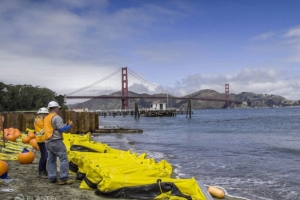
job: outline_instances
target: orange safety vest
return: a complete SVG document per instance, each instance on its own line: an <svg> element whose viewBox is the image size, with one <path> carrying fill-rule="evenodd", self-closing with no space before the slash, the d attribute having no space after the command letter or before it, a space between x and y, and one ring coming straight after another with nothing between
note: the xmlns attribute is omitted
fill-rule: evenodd
<svg viewBox="0 0 300 200"><path fill-rule="evenodd" d="M55 113L49 113L44 119L44 124L45 138L46 140L50 138L50 136L51 138L54 132L54 128L52 124L52 118L57 114Z"/></svg>
<svg viewBox="0 0 300 200"><path fill-rule="evenodd" d="M46 139L45 136L43 129L44 127L43 119L41 118L36 118L35 121L34 125L36 134L36 141L40 143L45 142Z"/></svg>

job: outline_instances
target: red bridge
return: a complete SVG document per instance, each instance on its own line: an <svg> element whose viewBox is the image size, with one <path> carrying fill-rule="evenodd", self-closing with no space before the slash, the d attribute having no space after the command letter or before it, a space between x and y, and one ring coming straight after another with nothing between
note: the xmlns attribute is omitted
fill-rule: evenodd
<svg viewBox="0 0 300 200"><path fill-rule="evenodd" d="M121 99L122 101L122 109L124 109L128 108L128 105L129 99L166 99L166 96L160 96L156 95L146 96L148 95L142 96L132 96L128 95L128 71L130 71L133 76L137 79L143 82L144 84L152 86L152 88L158 89L159 91L164 93L168 96L167 91L160 89L156 86L154 84L150 83L126 67L125 67L121 69L120 69L106 77L92 84L80 89L66 95L67 100L68 99ZM98 84L105 81L119 73L121 70L121 95L104 95L92 96L88 95L72 96L74 94L78 93ZM194 97L196 98L190 97L180 97L172 96L172 99L179 100L192 100L213 101L225 102L225 107L229 107L231 103L236 103L240 105L241 101L231 100L230 97L229 88L229 84L225 84L225 93L224 98L215 98L207 97L209 98L201 97L202 98Z"/></svg>

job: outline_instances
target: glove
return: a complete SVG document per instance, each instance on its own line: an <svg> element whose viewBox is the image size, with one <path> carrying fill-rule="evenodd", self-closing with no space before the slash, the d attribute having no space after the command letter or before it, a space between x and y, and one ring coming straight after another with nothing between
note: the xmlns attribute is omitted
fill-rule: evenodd
<svg viewBox="0 0 300 200"><path fill-rule="evenodd" d="M70 125L72 125L73 124L71 120L69 120L68 123Z"/></svg>

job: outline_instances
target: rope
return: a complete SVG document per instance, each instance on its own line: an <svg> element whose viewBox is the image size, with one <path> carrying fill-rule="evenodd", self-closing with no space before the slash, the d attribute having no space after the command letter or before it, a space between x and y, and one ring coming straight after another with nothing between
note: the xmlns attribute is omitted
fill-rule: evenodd
<svg viewBox="0 0 300 200"><path fill-rule="evenodd" d="M159 187L161 194L163 193L161 187L161 179L158 179L157 181L159 185Z"/></svg>
<svg viewBox="0 0 300 200"><path fill-rule="evenodd" d="M79 89L68 94L66 95L69 96L82 91L91 87L99 83L108 79L109 78L110 78L115 75L121 71L121 69L118 69L118 70L107 76L87 86Z"/></svg>

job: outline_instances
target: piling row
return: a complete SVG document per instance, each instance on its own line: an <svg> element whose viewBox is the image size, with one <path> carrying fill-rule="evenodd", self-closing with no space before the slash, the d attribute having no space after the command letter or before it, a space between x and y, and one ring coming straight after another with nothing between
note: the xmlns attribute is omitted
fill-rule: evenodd
<svg viewBox="0 0 300 200"><path fill-rule="evenodd" d="M94 132L99 126L98 115L97 113L87 112L78 112L72 111L64 110L59 112L59 114L63 119L66 124L70 119L73 123L72 127L69 132L74 133L81 133ZM23 132L27 129L25 128L34 129L34 119L37 115L36 112L32 113L33 112L2 112L4 113L0 113L0 117L2 116L4 117L3 128L8 128L12 127L17 128L21 131Z"/></svg>

